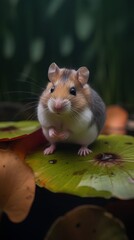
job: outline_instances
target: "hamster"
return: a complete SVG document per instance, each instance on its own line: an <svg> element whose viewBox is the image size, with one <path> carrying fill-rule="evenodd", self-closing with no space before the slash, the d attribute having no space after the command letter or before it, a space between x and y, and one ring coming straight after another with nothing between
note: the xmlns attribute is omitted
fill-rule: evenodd
<svg viewBox="0 0 134 240"><path fill-rule="evenodd" d="M37 109L37 115L43 131L43 133L50 144L50 146L45 148L44 153L46 155L51 154L55 151L57 142L73 143L81 146L78 151L78 155L85 156L92 152L88 146L95 141L97 137L101 131L103 127L105 119L105 105L103 101L99 95L87 84L89 76L89 70L85 67L80 67L77 71L64 68L59 68L54 62L49 66L48 73L48 78L50 81L40 97Z"/></svg>

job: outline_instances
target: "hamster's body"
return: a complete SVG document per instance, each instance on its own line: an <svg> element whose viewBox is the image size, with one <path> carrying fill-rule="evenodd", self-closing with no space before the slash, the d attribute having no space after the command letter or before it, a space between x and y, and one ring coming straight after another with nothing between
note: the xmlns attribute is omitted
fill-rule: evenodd
<svg viewBox="0 0 134 240"><path fill-rule="evenodd" d="M50 143L50 147L49 147L44 150L44 154L51 154L55 150L57 142L67 142L82 145L78 152L79 155L88 155L91 151L88 147L91 143L95 141L103 126L105 118L105 106L102 100L99 96L87 83L89 72L86 67L81 67L78 71L65 69L61 69L54 63L49 66L48 76L50 81L45 90L42 94L39 101L38 108L38 118L45 136Z"/></svg>

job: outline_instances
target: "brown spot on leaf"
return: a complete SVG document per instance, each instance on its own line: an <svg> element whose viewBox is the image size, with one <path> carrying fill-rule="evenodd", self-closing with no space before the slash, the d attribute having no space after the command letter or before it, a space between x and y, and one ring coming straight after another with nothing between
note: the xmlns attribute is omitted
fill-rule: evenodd
<svg viewBox="0 0 134 240"><path fill-rule="evenodd" d="M18 128L14 126L7 126L9 127L4 127L0 128L1 133L2 132L5 132L16 131Z"/></svg>
<svg viewBox="0 0 134 240"><path fill-rule="evenodd" d="M107 165L107 166L109 165L120 164L122 161L121 157L117 154L108 152L104 152L106 153L101 153L97 154L94 158L95 162L96 162L102 165Z"/></svg>
<svg viewBox="0 0 134 240"><path fill-rule="evenodd" d="M125 142L125 144L129 145L133 145L133 143L131 142Z"/></svg>
<svg viewBox="0 0 134 240"><path fill-rule="evenodd" d="M116 175L112 172L110 172L110 175L112 176Z"/></svg>
<svg viewBox="0 0 134 240"><path fill-rule="evenodd" d="M107 141L105 141L104 144L108 145L110 143Z"/></svg>
<svg viewBox="0 0 134 240"><path fill-rule="evenodd" d="M82 169L84 170L80 170L73 173L73 175L83 175L86 171L87 173L87 169Z"/></svg>
<svg viewBox="0 0 134 240"><path fill-rule="evenodd" d="M52 164L56 164L57 162L57 160L55 159L49 160L49 163Z"/></svg>

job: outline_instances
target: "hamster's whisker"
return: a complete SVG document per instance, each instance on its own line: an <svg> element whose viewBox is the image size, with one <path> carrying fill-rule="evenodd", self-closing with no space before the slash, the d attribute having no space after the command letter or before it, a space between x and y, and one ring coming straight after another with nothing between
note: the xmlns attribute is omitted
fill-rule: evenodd
<svg viewBox="0 0 134 240"><path fill-rule="evenodd" d="M28 91L24 91L20 90L22 91L18 90L20 91L10 91L5 93L12 93L10 94L18 93L29 94L39 97L39 94L34 92Z"/></svg>
<svg viewBox="0 0 134 240"><path fill-rule="evenodd" d="M29 110L34 109L32 108L36 109L38 104L37 102L31 102L33 103L28 103L24 105L24 110L27 110L25 111Z"/></svg>
<svg viewBox="0 0 134 240"><path fill-rule="evenodd" d="M72 112L72 119L79 121L79 113L76 111L77 112L73 111Z"/></svg>
<svg viewBox="0 0 134 240"><path fill-rule="evenodd" d="M37 119L36 113L32 113L28 115L30 116L27 117L27 120L36 119Z"/></svg>
<svg viewBox="0 0 134 240"><path fill-rule="evenodd" d="M81 124L82 125L83 125L82 121L80 122L79 120L84 116L76 110L75 109L74 107L72 110L73 115L72 113L72 119L79 121ZM86 119L85 118L85 120L86 120Z"/></svg>
<svg viewBox="0 0 134 240"><path fill-rule="evenodd" d="M31 86L36 87L36 90L38 88L40 90L44 90L44 88L42 88L39 84L38 86L37 81L32 77L28 75L30 74L25 73L21 73L20 76L21 77L17 79L17 82L23 83L28 85L28 83L30 87Z"/></svg>
<svg viewBox="0 0 134 240"><path fill-rule="evenodd" d="M26 112L29 116L25 119L31 119L33 116L34 120L36 118L37 120L36 114L37 116L35 108L36 110L37 108L38 102L36 101L32 101L34 102L30 102L25 104L24 105L15 115L14 119L15 119L20 115L23 113L26 115ZM28 112L31 110L33 112Z"/></svg>
<svg viewBox="0 0 134 240"><path fill-rule="evenodd" d="M74 108L72 108L72 114L73 112L75 116L79 117L81 114Z"/></svg>
<svg viewBox="0 0 134 240"><path fill-rule="evenodd" d="M39 113L41 114L45 114L43 113L49 112L49 110L47 106L43 107L43 110Z"/></svg>

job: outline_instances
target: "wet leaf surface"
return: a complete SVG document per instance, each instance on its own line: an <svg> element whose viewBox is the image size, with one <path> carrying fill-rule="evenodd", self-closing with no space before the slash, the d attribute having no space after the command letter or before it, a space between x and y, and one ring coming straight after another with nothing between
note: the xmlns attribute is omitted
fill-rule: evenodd
<svg viewBox="0 0 134 240"><path fill-rule="evenodd" d="M19 138L21 138L26 135L28 135L32 133L38 129L40 128L40 126L38 122L39 121L20 121L16 122L0 122L0 141L7 141Z"/></svg>
<svg viewBox="0 0 134 240"><path fill-rule="evenodd" d="M69 240L67 239L73 240L77 239L78 240L90 240L88 239L95 240L106 240L110 239L119 240L128 240L125 229L122 223L107 212L102 208L96 207L97 206L83 205L85 206L78 207L67 213L65 216L61 217L53 224L44 240Z"/></svg>
<svg viewBox="0 0 134 240"><path fill-rule="evenodd" d="M113 196L122 199L130 199L134 198L134 138L129 136L123 136L117 135L105 136L101 135L98 139L91 147L93 153L85 157L78 156L77 153L78 147L73 145L64 145L60 146L54 154L46 156L43 155L43 149L32 154L27 156L26 160L29 165L33 170L35 174L36 182L40 187L44 187L54 192L60 192L72 194L84 197L102 197L109 198Z"/></svg>

